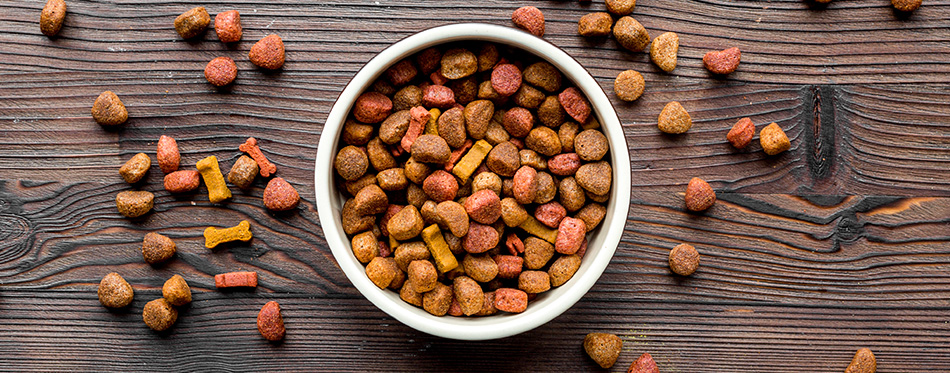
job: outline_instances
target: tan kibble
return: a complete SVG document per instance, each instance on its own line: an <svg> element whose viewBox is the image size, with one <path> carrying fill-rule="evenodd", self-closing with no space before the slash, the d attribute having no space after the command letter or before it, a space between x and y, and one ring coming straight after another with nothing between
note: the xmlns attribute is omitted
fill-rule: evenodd
<svg viewBox="0 0 950 373"><path fill-rule="evenodd" d="M554 261L548 270L552 286L557 287L562 285L572 278L579 268L581 264L581 257L577 255L564 255Z"/></svg>
<svg viewBox="0 0 950 373"><path fill-rule="evenodd" d="M169 237L152 232L145 234L142 246L142 253L145 261L150 264L155 264L163 262L171 258L176 252L176 245Z"/></svg>
<svg viewBox="0 0 950 373"><path fill-rule="evenodd" d="M466 274L476 281L478 282L485 283L495 279L499 272L499 267L495 260L490 255L478 255L466 254L462 262L462 266Z"/></svg>
<svg viewBox="0 0 950 373"><path fill-rule="evenodd" d="M519 275L518 282L518 288L530 294L541 293L550 290L551 285L550 281L550 277L547 272L534 270L527 270L529 271L524 271Z"/></svg>
<svg viewBox="0 0 950 373"><path fill-rule="evenodd" d="M435 288L431 291L427 292L423 295L423 309L431 314L438 316L442 316L446 314L452 302L453 294L453 288L441 283L437 283Z"/></svg>
<svg viewBox="0 0 950 373"><path fill-rule="evenodd" d="M129 283L117 273L113 272L106 275L101 281L98 288L98 297L101 304L106 307L113 308L119 308L124 307L132 302L134 293L133 289Z"/></svg>
<svg viewBox="0 0 950 373"><path fill-rule="evenodd" d="M527 212L522 205L517 202L514 198L509 197L501 200L502 221L509 227L515 227L521 225L529 216Z"/></svg>
<svg viewBox="0 0 950 373"><path fill-rule="evenodd" d="M617 336L613 334L603 333L590 333L585 337L583 345L586 352L598 365L605 369L611 368L616 362L622 350L623 341Z"/></svg>
<svg viewBox="0 0 950 373"><path fill-rule="evenodd" d="M608 12L617 15L623 16L628 15L632 13L634 9L636 4L636 0L605 0L606 5Z"/></svg>
<svg viewBox="0 0 950 373"><path fill-rule="evenodd" d="M64 0L48 0L41 12L40 23L40 28L42 33L47 36L52 37L59 33L65 18L67 7Z"/></svg>
<svg viewBox="0 0 950 373"><path fill-rule="evenodd" d="M684 276L688 276L694 273L698 268L700 261L700 255L696 249L691 245L683 243L678 245L671 250L669 257L669 265L671 270L675 273Z"/></svg>
<svg viewBox="0 0 950 373"><path fill-rule="evenodd" d="M394 259L396 262L398 268L402 271L408 271L408 268L411 262L416 261L427 261L431 256L431 254L424 242L414 241L400 244L394 251Z"/></svg>
<svg viewBox="0 0 950 373"><path fill-rule="evenodd" d="M867 348L860 348L856 353L852 361L846 369L844 373L875 373L877 365L875 356L871 350Z"/></svg>
<svg viewBox="0 0 950 373"><path fill-rule="evenodd" d="M379 254L379 247L375 236L372 231L368 231L361 233L354 236L351 241L351 246L355 256L361 263L368 263Z"/></svg>
<svg viewBox="0 0 950 373"><path fill-rule="evenodd" d="M589 203L575 213L575 218L583 220L585 224L587 232L589 232L598 226L604 218L606 214L606 209L604 206L597 203Z"/></svg>
<svg viewBox="0 0 950 373"><path fill-rule="evenodd" d="M677 56L679 45L679 39L677 34L672 32L666 32L655 38L650 49L650 56L652 61L663 70L667 72L673 71L676 66L677 60Z"/></svg>
<svg viewBox="0 0 950 373"><path fill-rule="evenodd" d="M524 241L524 262L525 268L535 270L540 269L546 265L554 255L555 251L554 245L541 239L531 236L533 237L527 237Z"/></svg>
<svg viewBox="0 0 950 373"><path fill-rule="evenodd" d="M472 194L481 190L490 190L494 192L498 195L501 195L502 183L501 177L492 172L482 172L475 176L472 182Z"/></svg>
<svg viewBox="0 0 950 373"><path fill-rule="evenodd" d="M790 149L790 140L782 129L778 124L773 122L760 131L760 143L764 151L769 155L775 155L781 153Z"/></svg>
<svg viewBox="0 0 950 373"><path fill-rule="evenodd" d="M633 17L626 16L617 20L613 29L613 33L617 41L622 47L635 52L643 51L650 42L650 38L646 29L637 21Z"/></svg>
<svg viewBox="0 0 950 373"><path fill-rule="evenodd" d="M145 153L138 153L131 158L124 164L120 167L119 172L120 174L127 183L132 184L136 183L142 179L150 168L151 160Z"/></svg>
<svg viewBox="0 0 950 373"><path fill-rule="evenodd" d="M408 277L408 283L412 284L414 292L423 293L433 290L438 282L438 273L433 263L427 260L415 260L409 264L407 273Z"/></svg>
<svg viewBox="0 0 950 373"><path fill-rule="evenodd" d="M484 293L480 285L471 278L466 276L459 276L454 279L453 284L453 289L454 295L460 306L463 314L467 316L473 315L481 310L485 299Z"/></svg>
<svg viewBox="0 0 950 373"><path fill-rule="evenodd" d="M692 125L692 121L689 114L679 102L673 101L666 105L661 112L658 118L658 127L661 132L672 134L680 134L684 133L690 129Z"/></svg>
<svg viewBox="0 0 950 373"><path fill-rule="evenodd" d="M610 14L605 12L596 12L587 14L581 17L578 23L578 33L583 36L588 37L593 37L606 36L610 34L613 23L613 20Z"/></svg>
<svg viewBox="0 0 950 373"><path fill-rule="evenodd" d="M128 112L123 103L116 94L110 91L104 91L96 99L91 110L92 116L97 123L104 126L113 126L122 124L126 122L128 118Z"/></svg>
<svg viewBox="0 0 950 373"><path fill-rule="evenodd" d="M154 194L146 191L124 191L117 194L116 199L116 203L119 213L128 218L137 218L149 212L154 207Z"/></svg>
<svg viewBox="0 0 950 373"><path fill-rule="evenodd" d="M615 80L614 85L614 91L618 98L624 101L635 101L643 94L645 87L645 83L644 79L640 73L633 70L627 70L620 73Z"/></svg>
<svg viewBox="0 0 950 373"><path fill-rule="evenodd" d="M178 275L173 275L170 279L165 282L162 288L162 292L164 299L174 306L182 306L192 301L192 294L189 286L182 276Z"/></svg>
<svg viewBox="0 0 950 373"><path fill-rule="evenodd" d="M256 161L252 158L246 155L241 155L230 170L227 176L229 182L241 189L247 189L251 187L260 169Z"/></svg>
<svg viewBox="0 0 950 373"><path fill-rule="evenodd" d="M143 320L147 326L156 331L163 331L168 329L177 321L178 313L176 309L164 298L161 298L148 302L143 309Z"/></svg>
<svg viewBox="0 0 950 373"><path fill-rule="evenodd" d="M365 268L367 276L375 285L382 289L386 289L395 278L400 269L398 268L394 259L390 257L374 257Z"/></svg>
<svg viewBox="0 0 950 373"><path fill-rule="evenodd" d="M185 12L177 17L174 22L175 29L182 39L189 39L197 36L204 32L211 22L210 16L204 7L196 7Z"/></svg>

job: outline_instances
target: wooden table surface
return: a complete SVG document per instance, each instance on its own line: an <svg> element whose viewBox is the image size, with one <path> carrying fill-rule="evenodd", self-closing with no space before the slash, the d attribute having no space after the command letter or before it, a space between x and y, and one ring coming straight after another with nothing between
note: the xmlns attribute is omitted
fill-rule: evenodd
<svg viewBox="0 0 950 373"><path fill-rule="evenodd" d="M599 369L583 353L582 341L587 332L614 332L626 342L614 371L622 371L644 351L652 354L664 372L843 372L857 348L871 347L883 372L950 372L950 26L950 0L928 0L911 16L895 13L887 0L836 0L824 8L799 0L639 0L634 15L654 36L669 30L680 34L679 67L667 75L651 64L646 54L622 51L614 40L588 40L576 34L576 21L586 13L605 9L603 2L547 1L240 0L231 2L72 0L61 36L51 40L40 33L37 20L44 1L0 0L0 352L0 370L179 371L375 370L394 371L586 371ZM340 271L326 244L314 204L313 165L324 119L338 94L360 67L382 49L408 35L438 25L469 20L510 26L510 12L523 4L541 7L547 19L547 39L576 58L610 94L614 77L626 68L642 72L647 82L647 92L635 103L615 102L631 154L633 183L628 221L616 255L592 290L566 313L533 331L496 341L462 342L432 337L400 324L363 298ZM115 194L132 188L117 175L118 166L138 151L154 155L156 141L163 133L177 138L185 166L212 154L229 168L245 138L256 136L281 175L296 187L304 200L295 213L274 215L262 208L263 181L223 206L209 205L205 190L183 198L162 190L162 174L154 165L141 189L156 192L155 212L139 222L121 218L114 206ZM214 13L235 8L241 12L245 38L236 47L224 46L210 31L199 41L181 41L172 28L175 16L198 4ZM154 333L141 322L141 310L172 274L184 275L196 294L170 333ZM748 116L759 126L777 121L791 137L792 150L775 157L766 157L756 142L746 151L735 151L724 139L735 120ZM252 43L269 33L278 33L286 43L287 63L279 73L262 73L246 60ZM90 118L91 103L104 89L118 92L132 117L120 130L104 130ZM112 270L121 273L136 289L131 307L111 312L97 303L97 281ZM251 243L211 252L203 247L203 228L234 225L243 218L252 221L255 237ZM284 343L275 346L261 339L254 324L257 311L269 299L282 303L288 332ZM159 268L144 264L139 247L146 232L161 232L178 242L178 258ZM680 100L695 120L691 132L677 137L661 136L654 123L663 104ZM710 181L720 199L704 216L685 213L682 199L687 181L694 176ZM682 241L695 245L703 255L700 271L686 279L671 276L666 263L669 248ZM234 57L241 72L232 90L218 92L203 79L204 64L216 56ZM711 77L701 66L703 53L735 46L743 51L740 70L724 79ZM252 292L215 292L212 275L233 270L258 271L261 285Z"/></svg>

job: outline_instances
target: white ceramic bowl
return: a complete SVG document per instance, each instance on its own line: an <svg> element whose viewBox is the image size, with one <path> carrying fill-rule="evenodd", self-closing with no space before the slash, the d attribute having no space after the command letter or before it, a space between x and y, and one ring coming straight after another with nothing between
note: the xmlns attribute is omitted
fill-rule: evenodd
<svg viewBox="0 0 950 373"><path fill-rule="evenodd" d="M362 294L380 309L401 322L417 330L441 337L463 340L483 340L507 337L533 329L555 318L576 303L596 282L611 259L622 234L627 215L630 195L630 169L629 156L620 122L604 91L588 72L564 51L544 40L517 29L489 24L466 23L442 26L426 30L405 38L384 50L366 64L347 85L330 111L320 139L315 165L315 196L320 220L327 242L344 273ZM518 314L501 313L484 317L437 317L400 299L397 292L376 287L365 274L365 267L355 257L341 225L340 216L344 200L334 183L332 163L338 147L342 126L356 98L369 87L389 66L426 48L446 43L466 40L485 41L508 45L530 52L541 57L554 65L585 94L590 101L610 145L610 160L613 170L611 193L606 215L600 227L589 234L589 245L580 268L569 282L542 294L529 304L525 312Z"/></svg>

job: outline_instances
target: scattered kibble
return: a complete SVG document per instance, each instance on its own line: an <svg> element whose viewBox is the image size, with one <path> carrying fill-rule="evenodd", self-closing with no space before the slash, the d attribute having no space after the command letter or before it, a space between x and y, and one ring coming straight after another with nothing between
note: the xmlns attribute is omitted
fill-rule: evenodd
<svg viewBox="0 0 950 373"><path fill-rule="evenodd" d="M229 242L238 241L246 242L252 239L252 234L249 228L251 224L246 220L242 220L237 226L221 229L213 227L209 227L204 230L205 243L205 247L210 249L215 247L220 244Z"/></svg>
<svg viewBox="0 0 950 373"><path fill-rule="evenodd" d="M781 153L790 149L790 142L788 137L779 125L773 122L761 130L759 135L760 139L760 143L764 151L769 155L775 155Z"/></svg>
<svg viewBox="0 0 950 373"><path fill-rule="evenodd" d="M585 336L583 345L586 352L599 366L605 369L611 368L616 362L622 350L623 341L617 335L606 333L590 333Z"/></svg>
<svg viewBox="0 0 950 373"><path fill-rule="evenodd" d="M232 197L231 191L227 188L216 157L213 155L196 162L196 166L202 177L208 189L209 201L213 203L221 202Z"/></svg>
<svg viewBox="0 0 950 373"><path fill-rule="evenodd" d="M669 265L671 270L675 273L682 276L688 276L694 273L698 268L700 261L700 255L694 246L684 243L676 246L671 250L669 257Z"/></svg>
<svg viewBox="0 0 950 373"><path fill-rule="evenodd" d="M660 131L670 134L681 134L686 132L692 127L692 121L689 114L679 102L674 101L665 105L658 118L658 127Z"/></svg>
<svg viewBox="0 0 950 373"><path fill-rule="evenodd" d="M653 40L650 50L651 61L663 70L667 72L671 72L675 69L677 62L677 57L679 46L679 39L677 34L672 32L667 32L660 35Z"/></svg>
<svg viewBox="0 0 950 373"><path fill-rule="evenodd" d="M614 85L614 91L618 98L624 101L635 101L643 94L645 87L645 83L644 79L640 73L633 70L627 70L620 73L615 80Z"/></svg>
<svg viewBox="0 0 950 373"><path fill-rule="evenodd" d="M250 288L257 287L258 282L257 280L257 272L229 272L215 275L215 288L233 288L237 287Z"/></svg>
<svg viewBox="0 0 950 373"><path fill-rule="evenodd" d="M703 60L704 67L712 73L724 75L729 74L735 71L740 63L741 57L741 53L738 47L734 47L721 51L714 51L708 52L704 55Z"/></svg>
<svg viewBox="0 0 950 373"><path fill-rule="evenodd" d="M272 34L265 37L253 45L249 53L249 60L255 65L262 68L272 70L279 69L285 64L285 48L282 40L277 34Z"/></svg>
<svg viewBox="0 0 950 373"><path fill-rule="evenodd" d="M165 282L162 288L162 293L165 300L173 306L182 306L192 301L192 294L189 286L182 276L175 274Z"/></svg>
<svg viewBox="0 0 950 373"><path fill-rule="evenodd" d="M703 211L709 209L716 202L716 196L715 192L707 182L694 176L688 183L685 195L685 203L688 210L693 211Z"/></svg>
<svg viewBox="0 0 950 373"><path fill-rule="evenodd" d="M151 264L157 264L166 261L175 255L176 251L176 244L168 237L154 232L150 232L145 235L142 246L142 252L145 262Z"/></svg>
<svg viewBox="0 0 950 373"><path fill-rule="evenodd" d="M270 341L279 341L284 338L286 330L281 312L281 308L276 301L269 301L263 306L258 315L257 320L257 324L258 330L263 337Z"/></svg>
<svg viewBox="0 0 950 373"><path fill-rule="evenodd" d="M516 9L512 14L512 22L518 27L527 31L535 36L542 37L545 31L545 26L543 13L537 8L533 6L527 6Z"/></svg>
<svg viewBox="0 0 950 373"><path fill-rule="evenodd" d="M104 91L96 99L92 107L92 116L97 123L104 126L114 126L122 124L126 122L128 118L128 111L117 95L111 91Z"/></svg>
<svg viewBox="0 0 950 373"><path fill-rule="evenodd" d="M127 306L132 302L134 293L133 289L129 283L118 273L113 272L106 275L101 281L98 288L98 297L101 304L106 307L113 308L121 308Z"/></svg>
<svg viewBox="0 0 950 373"><path fill-rule="evenodd" d="M67 7L64 0L48 0L41 13L40 22L40 29L43 34L50 37L56 36L62 28L66 13Z"/></svg>
<svg viewBox="0 0 950 373"><path fill-rule="evenodd" d="M175 29L182 39L190 39L202 34L211 22L210 16L204 7L196 7L185 12L177 17L174 22Z"/></svg>
<svg viewBox="0 0 950 373"><path fill-rule="evenodd" d="M243 34L239 12L235 10L229 10L217 14L214 21L214 27L219 40L224 43L232 43L240 41Z"/></svg>
<svg viewBox="0 0 950 373"><path fill-rule="evenodd" d="M151 301L146 304L143 310L143 320L148 327L156 331L163 331L169 329L177 321L178 311L164 298L160 298Z"/></svg>
<svg viewBox="0 0 950 373"><path fill-rule="evenodd" d="M208 82L217 87L225 86L230 84L235 80L238 70L234 61L228 57L217 57L209 62L206 66L204 72L205 77Z"/></svg>
<svg viewBox="0 0 950 373"><path fill-rule="evenodd" d="M130 184L134 184L140 181L145 176L151 165L151 159L144 153L138 153L131 158L119 168L119 173L126 182Z"/></svg>
<svg viewBox="0 0 950 373"><path fill-rule="evenodd" d="M119 212L122 215L129 218L136 218L146 214L154 207L154 194L146 191L124 191L117 194L116 199L116 205Z"/></svg>
<svg viewBox="0 0 950 373"><path fill-rule="evenodd" d="M867 348L860 348L856 353L848 367L846 368L845 373L875 373L877 368L876 359L872 351Z"/></svg>

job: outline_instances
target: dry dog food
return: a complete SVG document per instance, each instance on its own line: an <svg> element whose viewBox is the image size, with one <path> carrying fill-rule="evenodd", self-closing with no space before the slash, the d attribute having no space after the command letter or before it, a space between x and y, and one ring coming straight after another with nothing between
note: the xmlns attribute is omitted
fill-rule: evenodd
<svg viewBox="0 0 950 373"><path fill-rule="evenodd" d="M163 184L165 190L171 193L185 193L194 191L200 186L200 174L198 171L190 170L174 171L166 175Z"/></svg>
<svg viewBox="0 0 950 373"><path fill-rule="evenodd" d="M704 55L703 60L704 67L711 72L715 74L729 74L736 70L741 60L741 52L736 46L722 51L714 51L708 52Z"/></svg>
<svg viewBox="0 0 950 373"><path fill-rule="evenodd" d="M922 0L891 0L893 7L898 10L904 12L911 12L919 8L922 3Z"/></svg>
<svg viewBox="0 0 950 373"><path fill-rule="evenodd" d="M151 159L144 153L138 153L121 166L119 170L119 173L127 183L132 184L136 183L144 177L151 165Z"/></svg>
<svg viewBox="0 0 950 373"><path fill-rule="evenodd" d="M252 287L257 287L257 272L230 272L215 275L215 288Z"/></svg>
<svg viewBox="0 0 950 373"><path fill-rule="evenodd" d="M648 32L640 23L630 16L624 16L617 20L613 28L613 34L619 44L626 49L636 52L643 51L650 42L650 38Z"/></svg>
<svg viewBox="0 0 950 373"><path fill-rule="evenodd" d="M175 274L165 282L162 288L162 292L164 299L174 306L182 306L192 301L192 296L190 288L182 276Z"/></svg>
<svg viewBox="0 0 950 373"><path fill-rule="evenodd" d="M583 36L588 37L598 37L607 36L611 33L611 29L613 25L613 18L609 13L603 12L596 12L587 14L581 17L578 23L578 33Z"/></svg>
<svg viewBox="0 0 950 373"><path fill-rule="evenodd" d="M283 178L275 177L269 181L264 191L263 198L264 204L267 209L274 211L286 211L296 208L300 200L298 192L287 182Z"/></svg>
<svg viewBox="0 0 950 373"><path fill-rule="evenodd" d="M279 341L283 339L285 335L285 328L280 306L276 301L269 301L263 306L258 315L257 320L257 324L258 330L263 337L270 341Z"/></svg>
<svg viewBox="0 0 950 373"><path fill-rule="evenodd" d="M145 262L151 264L155 264L163 262L171 258L176 252L176 244L169 237L159 234L150 232L145 235L142 246L142 252Z"/></svg>
<svg viewBox="0 0 950 373"><path fill-rule="evenodd" d="M180 152L176 140L169 136L162 135L157 144L157 148L156 157L162 172L167 174L178 170L180 163Z"/></svg>
<svg viewBox="0 0 950 373"><path fill-rule="evenodd" d="M627 373L659 373L658 367L651 355L648 353L643 353L637 360L632 363L628 369Z"/></svg>
<svg viewBox="0 0 950 373"><path fill-rule="evenodd" d="M764 151L769 155L775 155L781 153L790 149L790 142L788 137L779 125L773 122L760 131L760 143Z"/></svg>
<svg viewBox="0 0 950 373"><path fill-rule="evenodd" d="M143 310L143 320L148 327L156 331L163 331L169 329L177 321L178 311L164 298L160 298L151 301L146 304Z"/></svg>
<svg viewBox="0 0 950 373"><path fill-rule="evenodd" d="M603 333L590 333L585 336L583 345L586 352L599 366L605 369L611 368L616 362L622 350L623 341L617 336L613 334Z"/></svg>
<svg viewBox="0 0 950 373"><path fill-rule="evenodd" d="M249 53L249 60L255 65L262 68L274 70L282 67L285 62L285 48L282 40L277 34L270 34L253 45Z"/></svg>
<svg viewBox="0 0 950 373"><path fill-rule="evenodd" d="M674 101L665 105L658 118L658 127L662 132L670 134L680 134L684 133L690 129L692 125L692 121L690 116L683 106L678 102Z"/></svg>
<svg viewBox="0 0 950 373"><path fill-rule="evenodd" d="M627 70L618 74L618 75L614 83L614 91L618 98L624 101L635 101L643 94L645 87L645 83L644 79L640 73L633 70Z"/></svg>
<svg viewBox="0 0 950 373"><path fill-rule="evenodd" d="M40 20L40 28L42 33L47 36L52 37L58 34L63 24L67 8L64 0L49 0L42 10Z"/></svg>
<svg viewBox="0 0 950 373"><path fill-rule="evenodd" d="M746 117L739 119L727 134L727 139L732 145L738 149L743 149L748 146L753 138L755 130L755 127L751 119Z"/></svg>
<svg viewBox="0 0 950 373"><path fill-rule="evenodd" d="M623 16L628 15L632 13L636 4L636 0L607 0L605 1L608 12L619 16Z"/></svg>
<svg viewBox="0 0 950 373"><path fill-rule="evenodd" d="M106 307L113 308L120 308L129 305L133 299L134 292L131 286L123 277L113 272L106 275L101 281L98 288L98 297L101 304Z"/></svg>
<svg viewBox="0 0 950 373"><path fill-rule="evenodd" d="M371 89L358 97L344 126L334 164L335 174L347 198L340 213L344 231L350 236L353 253L365 267L367 276L380 288L398 290L401 298L435 315L473 316L525 311L530 296L567 283L581 266L587 233L603 221L606 209L594 201L607 202L612 182L608 140L598 127L591 103L551 65L506 46L480 43L430 49L392 65Z"/></svg>
<svg viewBox="0 0 950 373"><path fill-rule="evenodd" d="M652 61L659 67L666 72L670 72L674 70L676 66L679 43L679 39L677 34L672 32L667 32L660 35L654 39L650 49L650 56Z"/></svg>
<svg viewBox="0 0 950 373"><path fill-rule="evenodd" d="M153 208L154 200L154 194L146 191L124 191L117 194L116 199L116 205L119 212L122 215L129 218L136 218L146 214Z"/></svg>
<svg viewBox="0 0 950 373"><path fill-rule="evenodd" d="M231 191L227 188L216 157L210 156L197 162L196 166L201 175L208 190L209 201L213 203L221 202L232 197Z"/></svg>
<svg viewBox="0 0 950 373"><path fill-rule="evenodd" d="M210 23L211 19L210 16L204 7L196 7L185 12L177 17L174 22L175 29L182 39L191 39L203 33Z"/></svg>
<svg viewBox="0 0 950 373"><path fill-rule="evenodd" d="M525 30L534 35L540 37L544 36L545 26L543 13L537 8L533 6L527 6L516 9L512 14L512 22L518 27Z"/></svg>
<svg viewBox="0 0 950 373"><path fill-rule="evenodd" d="M669 265L671 270L675 273L684 276L688 276L694 273L698 268L700 260L700 256L697 250L691 245L683 243L676 246L671 250L669 257Z"/></svg>
<svg viewBox="0 0 950 373"><path fill-rule="evenodd" d="M860 348L856 353L848 367L846 368L845 373L875 373L877 365L875 356L869 348Z"/></svg>
<svg viewBox="0 0 950 373"><path fill-rule="evenodd" d="M252 137L247 139L244 143L239 146L239 151L248 153L257 164L260 171L261 176L268 177L276 172L276 166L268 160L259 147L257 139Z"/></svg>
<svg viewBox="0 0 950 373"><path fill-rule="evenodd" d="M256 161L245 155L241 155L232 167L227 176L229 182L241 189L247 189L251 187L260 169Z"/></svg>
<svg viewBox="0 0 950 373"><path fill-rule="evenodd" d="M232 83L235 79L238 71L235 63L230 57L217 57L209 62L206 66L204 73L207 81L213 85L219 87L225 86Z"/></svg>
<svg viewBox="0 0 950 373"><path fill-rule="evenodd" d="M694 177L688 183L685 195L685 201L687 209L691 211L703 211L709 209L716 202L716 196L715 192L707 182L699 178Z"/></svg>
<svg viewBox="0 0 950 373"><path fill-rule="evenodd" d="M126 122L128 118L128 111L122 102L116 94L110 91L104 91L98 96L93 105L91 110L92 116L97 123L104 126L113 126L122 124Z"/></svg>
<svg viewBox="0 0 950 373"><path fill-rule="evenodd" d="M204 232L205 241L205 247L211 249L222 243L237 241L247 242L252 238L252 234L250 230L248 221L242 220L237 226L223 229L211 227L206 228Z"/></svg>
<svg viewBox="0 0 950 373"><path fill-rule="evenodd" d="M224 43L231 43L240 41L243 35L239 12L235 10L231 10L217 14L214 20L214 25L215 31L219 40Z"/></svg>

